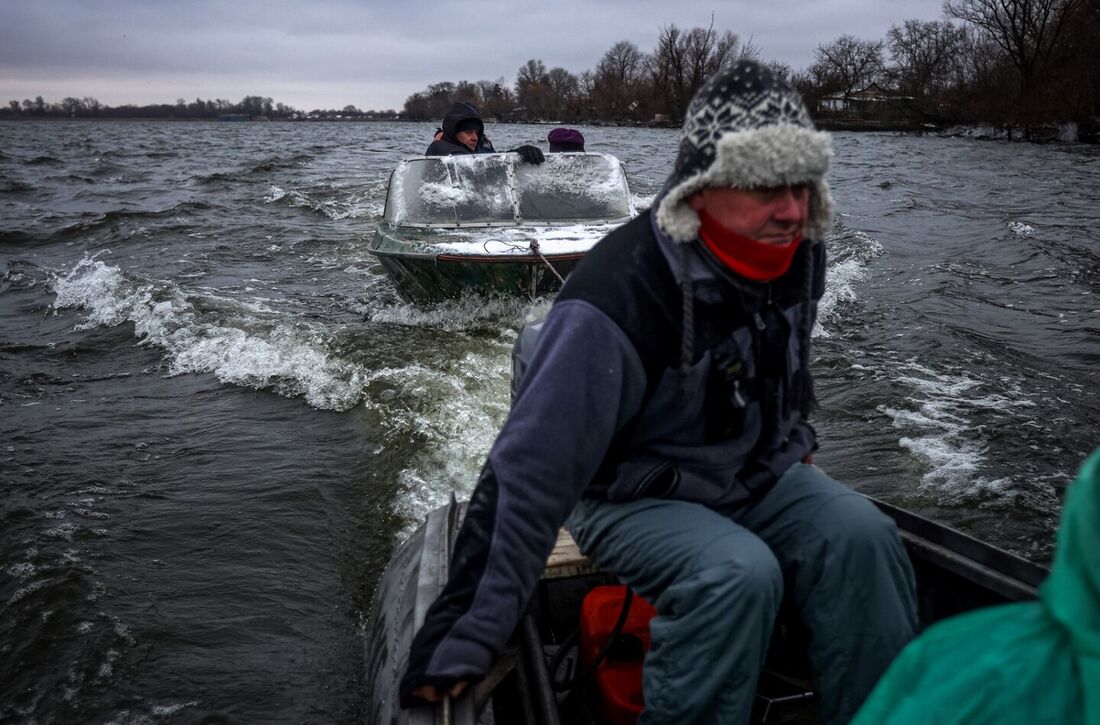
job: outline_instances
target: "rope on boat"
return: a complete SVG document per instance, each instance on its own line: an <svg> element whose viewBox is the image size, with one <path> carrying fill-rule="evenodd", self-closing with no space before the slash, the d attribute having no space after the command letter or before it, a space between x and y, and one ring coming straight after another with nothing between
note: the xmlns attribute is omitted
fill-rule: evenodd
<svg viewBox="0 0 1100 725"><path fill-rule="evenodd" d="M537 240L532 240L529 246L530 250L539 256L539 257L546 265L559 281L564 286L565 280L552 265L546 257L542 253L539 244Z"/></svg>

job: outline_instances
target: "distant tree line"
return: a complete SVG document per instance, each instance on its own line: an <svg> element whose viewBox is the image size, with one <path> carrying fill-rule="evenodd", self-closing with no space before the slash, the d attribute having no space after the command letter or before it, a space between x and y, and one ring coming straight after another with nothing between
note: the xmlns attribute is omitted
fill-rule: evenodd
<svg viewBox="0 0 1100 725"><path fill-rule="evenodd" d="M672 122L681 119L694 92L705 79L725 63L740 57L759 57L759 51L749 43L743 43L732 31L719 32L712 27L686 30L670 25L661 29L656 51L646 54L630 41L619 41L605 52L594 69L575 74L561 67L547 68L542 60L532 59L519 68L514 84L509 84L505 79L435 83L408 97L403 111L408 119L439 120L453 101L468 101L476 104L483 114L503 120L552 120L566 122L592 121L635 122L657 119ZM789 68L780 65L781 72L789 74Z"/></svg>
<svg viewBox="0 0 1100 725"><path fill-rule="evenodd" d="M10 100L6 108L0 107L0 117L15 118L132 118L213 120L226 117L277 120L314 120L398 118L397 110L363 111L352 105L339 109L317 109L305 112L267 97L249 95L236 103L223 99L204 100L198 97L191 103L180 97L175 104L125 105L112 107L101 103L94 97L73 98L68 97L57 103L48 103L40 96L22 101Z"/></svg>
<svg viewBox="0 0 1100 725"><path fill-rule="evenodd" d="M883 40L864 40L847 34L817 47L811 67L796 71L777 61L768 64L800 89L818 120L844 121L854 116L916 128L954 124L993 124L1030 138L1035 130L1067 122L1077 123L1082 138L1097 139L1100 128L1100 0L944 0L944 18L936 21L906 20L891 27ZM484 115L504 121L549 121L576 123L680 124L695 90L724 63L743 57L760 59L761 51L732 32L715 30L713 23L707 28L660 27L654 50L644 53L632 41L619 41L603 54L595 68L577 74L533 58L520 67L513 83L505 79L435 83L407 98L402 111L362 111L355 107L304 112L261 96L247 96L241 101L180 99L174 104L105 106L94 98L66 98L58 103L46 103L41 96L0 107L0 117L65 117L211 119L228 116L297 120L342 120L403 119L438 122L453 101L473 101Z"/></svg>
<svg viewBox="0 0 1100 725"><path fill-rule="evenodd" d="M992 124L1030 136L1034 129L1066 122L1078 123L1082 136L1095 138L1100 124L1100 0L946 0L942 21L906 20L890 28L884 40L863 40L847 34L817 47L811 67L796 72L780 62L768 64L798 87L819 119L843 117L858 108L861 116L889 115L916 128L954 124ZM619 41L603 54L595 68L576 74L558 66L548 70L542 60L532 59L518 69L515 81L439 82L406 98L403 115L409 119L438 121L453 101L472 101L484 115L504 120L680 124L691 98L708 76L724 63L742 57L761 59L759 50L732 32L698 27L686 30L670 25L661 28L653 51L646 54L630 41ZM860 101L862 94L876 85L880 94L874 107Z"/></svg>

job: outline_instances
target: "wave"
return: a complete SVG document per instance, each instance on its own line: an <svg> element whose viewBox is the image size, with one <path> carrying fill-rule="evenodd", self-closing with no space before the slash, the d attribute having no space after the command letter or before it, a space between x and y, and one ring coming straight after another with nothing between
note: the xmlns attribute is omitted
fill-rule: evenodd
<svg viewBox="0 0 1100 725"><path fill-rule="evenodd" d="M1004 380L984 381L977 371L955 372L938 371L925 364L910 360L900 365L892 374L896 383L909 391L905 406L880 405L877 409L892 420L894 428L908 433L899 439L899 445L911 453L927 467L920 484L922 489L933 493L945 503L952 504L991 496L1001 498L1014 487L1014 482L1007 478L989 478L982 475L988 449L983 422L990 415L1010 415L1017 410L1036 407L1017 386L1007 385Z"/></svg>
<svg viewBox="0 0 1100 725"><path fill-rule="evenodd" d="M857 284L865 278L869 264L883 253L883 245L865 232L847 228L837 220L832 232L827 238L828 250L825 293L819 303L818 320L813 332L813 337L831 337L826 325L838 325L842 320L842 312L845 305L858 299Z"/></svg>
<svg viewBox="0 0 1100 725"><path fill-rule="evenodd" d="M47 177L47 181L53 182L70 183L76 183L88 185L97 184L96 180L86 176L71 173L63 175Z"/></svg>
<svg viewBox="0 0 1100 725"><path fill-rule="evenodd" d="M192 212L209 210L215 206L204 201L185 201L164 209L154 210L140 210L134 211L112 210L102 213L92 219L68 225L50 235L48 241L52 242L63 241L69 241L76 237L90 233L106 227L132 220L143 220L169 218L188 214Z"/></svg>
<svg viewBox="0 0 1100 725"><path fill-rule="evenodd" d="M313 159L312 154L298 153L287 157L273 156L254 164L248 168L248 173L256 173L284 169L295 168L303 165Z"/></svg>
<svg viewBox="0 0 1100 725"><path fill-rule="evenodd" d="M361 399L365 371L348 360L330 355L326 334L306 322L292 324L261 305L251 305L219 296L187 294L172 283L139 279L93 258L85 258L66 274L55 275L50 283L56 297L54 309L81 308L87 314L79 329L131 323L142 344L157 346L165 352L170 375L208 373L227 383L258 389L268 389L287 397L299 397L318 409L347 410Z"/></svg>
<svg viewBox="0 0 1100 725"><path fill-rule="evenodd" d="M23 162L26 166L55 165L59 165L63 163L62 160L52 156L44 155L39 155Z"/></svg>
<svg viewBox="0 0 1100 725"><path fill-rule="evenodd" d="M522 322L544 316L551 303L548 299L535 301L470 298L426 308L375 302L365 310L369 330L358 335L343 329L330 334L316 323L290 319L258 302L248 303L207 293L187 293L173 283L139 278L94 258L84 258L69 272L53 276L54 310L81 309L85 314L77 329L130 323L140 343L163 349L169 374L210 373L222 382L299 398L314 408L344 411L358 405L372 418L381 442L401 457L395 478L399 493L392 502L394 512L411 526L456 488L468 494L476 480L476 474L508 411L511 345ZM373 351L388 337L400 338L408 349L422 344L425 351L411 362L393 363ZM63 521L56 526L55 537L84 536L83 529ZM407 326L420 332L386 333L385 325ZM459 333L440 338L439 331Z"/></svg>
<svg viewBox="0 0 1100 725"><path fill-rule="evenodd" d="M278 170L299 168L313 159L313 154L299 153L285 157L273 156L251 164L246 165L234 170L216 172L192 176L189 180L194 183L202 185L228 181L238 181L253 176L266 174Z"/></svg>
<svg viewBox="0 0 1100 725"><path fill-rule="evenodd" d="M441 369L420 363L378 370L368 376L364 406L377 415L388 440L396 441L406 451L410 441L417 441L419 453L411 458L412 464L401 468L396 476L398 493L393 502L394 511L407 523L405 535L431 510L447 500L453 489L465 498L471 492L479 470L507 414L510 368L506 342L498 341L496 345L477 352L470 352Z"/></svg>
<svg viewBox="0 0 1100 725"><path fill-rule="evenodd" d="M390 304L368 304L357 310L370 322L440 330L449 332L470 331L499 331L503 328L517 330L526 322L538 321L546 316L553 302L552 298L546 297L533 300L515 297L484 297L470 293L455 300L427 305L413 305L401 302Z"/></svg>
<svg viewBox="0 0 1100 725"><path fill-rule="evenodd" d="M35 186L13 179L0 179L0 193L7 193L14 194L32 192L38 190Z"/></svg>
<svg viewBox="0 0 1100 725"><path fill-rule="evenodd" d="M365 189L352 192L344 191L343 198L332 196L332 189L319 192L288 190L272 184L263 200L267 204L281 204L293 208L304 208L318 213L334 221L345 219L380 218L384 210L384 201L374 189Z"/></svg>

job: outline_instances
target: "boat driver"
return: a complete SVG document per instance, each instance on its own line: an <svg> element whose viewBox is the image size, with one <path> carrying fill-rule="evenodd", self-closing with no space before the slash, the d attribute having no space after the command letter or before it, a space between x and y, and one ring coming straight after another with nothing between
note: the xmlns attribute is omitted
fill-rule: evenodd
<svg viewBox="0 0 1100 725"><path fill-rule="evenodd" d="M589 252L567 280L543 325L508 418L488 455L456 541L447 584L414 638L401 688L402 705L437 700L485 677L524 612L563 522L584 554L657 607L643 671L644 723L746 723L781 601L795 608L810 635L809 658L820 695L819 721L847 723L896 654L915 635L916 611L914 574L895 525L868 500L810 463L817 435L807 419L816 405L810 362L811 333L825 284L825 238L831 227L832 200L824 177L832 154L829 134L816 131L799 94L764 65L746 59L723 68L699 89L688 110L674 167L650 210L612 232Z"/></svg>
<svg viewBox="0 0 1100 725"><path fill-rule="evenodd" d="M495 153L493 146L484 133L484 123L476 107L469 102L455 102L443 117L441 127L437 130L436 138L425 151L425 156L441 156L486 153ZM537 164L542 163L544 159L542 151L537 146L523 145L510 151L519 154L523 162ZM440 138L438 130L443 131Z"/></svg>

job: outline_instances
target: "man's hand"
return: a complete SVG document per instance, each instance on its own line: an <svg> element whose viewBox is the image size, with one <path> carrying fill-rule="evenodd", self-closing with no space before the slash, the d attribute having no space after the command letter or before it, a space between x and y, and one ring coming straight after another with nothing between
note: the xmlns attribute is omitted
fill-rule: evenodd
<svg viewBox="0 0 1100 725"><path fill-rule="evenodd" d="M518 153L521 159L525 163L536 164L540 164L545 161L545 157L542 151L538 147L531 145L523 145L513 150L513 152Z"/></svg>
<svg viewBox="0 0 1100 725"><path fill-rule="evenodd" d="M448 695L453 699L457 698L466 687L468 683L464 681L460 681L451 686L445 693L434 685L424 685L412 691L412 695L428 702L435 703L441 702L444 694Z"/></svg>

